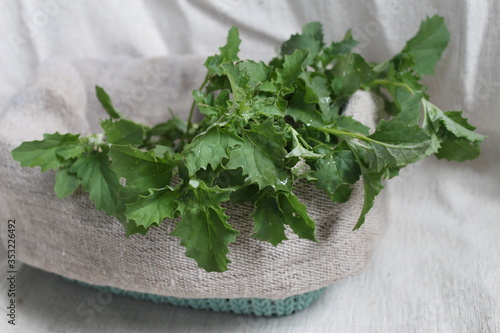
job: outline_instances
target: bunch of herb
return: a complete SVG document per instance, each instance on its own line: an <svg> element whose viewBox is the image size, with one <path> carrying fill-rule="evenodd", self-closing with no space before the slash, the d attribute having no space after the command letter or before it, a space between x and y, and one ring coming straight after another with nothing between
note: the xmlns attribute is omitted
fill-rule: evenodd
<svg viewBox="0 0 500 333"><path fill-rule="evenodd" d="M56 170L55 191L61 199L68 196L81 186L99 209L117 218L124 226L127 234L144 234L167 218L180 218L172 233L186 249L186 254L207 271L226 271L228 262L228 244L235 241L239 234L233 227L221 204L228 202L234 205L249 202L253 207L252 219L255 238L277 245L286 239L285 230L286 224L300 237L315 241L315 224L294 192L298 180L312 182L335 202L347 202L356 182L362 178L364 190L364 205L354 229L360 228L383 185L383 180L397 175L400 169L431 154L444 159L460 161L477 158L482 138L458 111L444 112L430 102L420 76L434 73L434 68L450 38L442 17L434 16L423 21L417 33L395 57L381 64L370 63L353 50L358 44L349 31L341 42L324 43L321 23L309 23L282 45L280 55L267 63L238 59L240 40L237 28L230 28L226 45L220 48L220 53L206 59L207 75L199 89L193 91L194 99L188 121L175 117L153 127L137 123L122 115L102 88L96 87L97 97L110 117L100 122L104 133L83 137L77 134L45 134L43 140L23 143L11 153L22 166L41 167L41 171ZM371 135L365 125L343 114L343 109L352 94L361 89L373 92L383 97L390 120L381 120ZM200 123L191 122L195 107L205 116ZM296 168L299 162L308 168Z"/></svg>

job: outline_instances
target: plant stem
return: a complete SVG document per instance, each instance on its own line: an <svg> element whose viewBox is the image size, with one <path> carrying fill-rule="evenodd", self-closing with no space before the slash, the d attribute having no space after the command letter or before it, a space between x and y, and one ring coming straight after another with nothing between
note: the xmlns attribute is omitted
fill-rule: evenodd
<svg viewBox="0 0 500 333"><path fill-rule="evenodd" d="M194 111L194 109L196 105L196 101L194 99L193 102L191 106L190 111L187 122L187 128L186 133L189 133L190 128L191 130L192 122L192 118ZM208 81L209 78L208 73L207 73L204 80L198 89L198 90L202 90Z"/></svg>
<svg viewBox="0 0 500 333"><path fill-rule="evenodd" d="M398 86L403 88L410 92L412 95L413 97L414 93L414 92L412 88L408 85L404 83L391 81L389 80L382 79L378 79L371 82L371 85L389 85Z"/></svg>
<svg viewBox="0 0 500 333"><path fill-rule="evenodd" d="M387 143L379 141L357 133L345 131L337 129L321 127L316 128L321 131L341 137L344 136L348 136L367 142L371 142L388 148L399 149L412 149L420 147L429 144L425 142L423 143L418 143L411 145L407 146Z"/></svg>
<svg viewBox="0 0 500 333"><path fill-rule="evenodd" d="M324 132L338 136L348 136L359 139L365 141L371 141L373 140L363 135L357 133L340 130L331 128L321 127L320 128L316 128Z"/></svg>
<svg viewBox="0 0 500 333"><path fill-rule="evenodd" d="M380 63L374 66L373 69L375 72L380 73L385 70L389 68L389 61L385 61L387 62Z"/></svg>

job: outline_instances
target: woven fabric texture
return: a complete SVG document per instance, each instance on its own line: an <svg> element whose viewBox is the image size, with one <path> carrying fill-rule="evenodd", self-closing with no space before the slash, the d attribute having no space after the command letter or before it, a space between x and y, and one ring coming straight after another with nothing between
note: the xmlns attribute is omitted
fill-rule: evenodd
<svg viewBox="0 0 500 333"><path fill-rule="evenodd" d="M23 141L41 139L43 133L66 132L89 134L99 130L98 120L107 117L94 96L94 84L100 85L106 89L120 110L133 119L151 125L169 118L169 110L185 117L191 102L191 92L202 80L205 73L200 58L178 57L149 59L115 58L96 60L83 60L71 63L56 58L43 64L29 87L14 97L2 115L0 127L0 180L1 210L8 215L15 209L20 246L18 252L18 259L34 267L87 283L158 295L191 298L256 298L279 299L316 290L342 279L360 273L369 261L384 223L383 210L376 204L361 230L351 231L361 210L363 199L362 183L358 182L348 203L335 204L321 191L304 182L295 191L316 223L318 243L300 239L287 229L288 240L276 247L252 238L251 207L228 208L229 221L241 234L237 242L230 244L230 260L229 271L222 273L209 273L197 268L195 261L186 257L178 239L169 235L175 226L175 220L164 221L160 227L151 229L147 236L135 235L126 239L121 223L96 209L85 193L79 192L63 200L57 198L53 191L54 172L42 174L39 169L22 168L10 157L10 151ZM374 127L378 104L368 92L357 92L347 106L346 112L370 127Z"/></svg>

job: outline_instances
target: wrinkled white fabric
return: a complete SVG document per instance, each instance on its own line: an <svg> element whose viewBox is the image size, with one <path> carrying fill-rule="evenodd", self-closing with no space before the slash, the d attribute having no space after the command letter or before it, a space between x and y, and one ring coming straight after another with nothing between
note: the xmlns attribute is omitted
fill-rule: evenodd
<svg viewBox="0 0 500 333"><path fill-rule="evenodd" d="M384 0L316 1L264 1L245 2L240 0L145 2L119 1L54 1L38 2L25 0L0 2L1 103L6 106L9 99L34 77L35 70L42 61L57 56L72 59L116 56L153 57L177 54L195 54L203 57L215 53L218 46L223 45L227 30L233 24L239 26L243 41L242 56L269 59L282 41L307 22L315 20L325 22L325 36L339 40L348 27L362 43L358 51L370 60L383 61L392 56L417 29L420 21L427 15L438 13L444 16L453 37L433 77L426 78L432 101L444 109L462 109L481 133L488 135L479 160L465 163L448 163L431 158L403 171L401 177L387 183L388 228L368 268L363 274L336 284L312 307L291 317L266 320L172 308L116 297L89 317L81 313L89 300L96 300L98 295L95 291L74 286L25 265L19 272L19 332L30 332L331 332L500 332L500 257L499 252L500 223L499 130L500 121L499 20L499 2L494 0L479 1L425 0L417 2ZM3 319L0 324L1 332L15 332ZM10 207L16 216L28 209L24 206ZM6 304L5 280L2 286L2 304ZM1 211L2 222L12 217Z"/></svg>

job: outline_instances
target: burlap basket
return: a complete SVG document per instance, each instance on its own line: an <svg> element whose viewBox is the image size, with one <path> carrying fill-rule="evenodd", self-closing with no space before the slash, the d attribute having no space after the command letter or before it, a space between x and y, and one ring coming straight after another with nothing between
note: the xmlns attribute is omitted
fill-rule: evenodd
<svg viewBox="0 0 500 333"><path fill-rule="evenodd" d="M164 221L160 227L151 229L147 236L136 235L126 238L121 223L96 209L85 193L79 192L61 201L54 193L54 172L41 173L39 169L23 168L11 158L10 151L23 141L40 140L43 133L81 133L85 135L100 132L99 119L108 117L94 96L94 84L105 88L121 111L132 119L151 125L169 118L168 108L179 115L187 116L191 100L191 90L197 87L204 77L203 58L179 56L153 59L116 58L100 60L82 60L70 63L61 59L53 59L40 66L36 76L28 87L14 97L1 115L0 128L0 208L4 217L15 219L19 244L17 258L26 264L74 280L138 297L182 305L228 311L262 314L288 314L307 305L319 295L318 290L339 280L362 272L372 255L384 222L383 211L377 204L360 230L352 231L362 207L363 193L361 181L356 185L350 200L343 204L333 204L324 193L305 183L294 191L308 208L309 215L316 221L318 243L300 239L287 229L288 240L276 247L251 237L250 207L228 208L229 221L241 234L237 242L230 244L230 269L223 273L208 273L197 267L195 261L186 257L178 239L169 235L176 221ZM374 127L378 104L369 92L358 92L351 98L346 112L370 127ZM2 240L6 244L6 228L0 228Z"/></svg>

